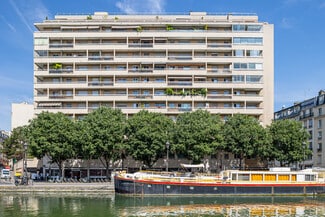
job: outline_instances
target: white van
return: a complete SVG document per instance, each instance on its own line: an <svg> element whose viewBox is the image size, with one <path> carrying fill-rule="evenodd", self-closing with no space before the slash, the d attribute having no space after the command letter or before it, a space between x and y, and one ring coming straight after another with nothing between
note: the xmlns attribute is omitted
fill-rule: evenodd
<svg viewBox="0 0 325 217"><path fill-rule="evenodd" d="M2 169L1 172L1 179L6 179L10 178L10 169Z"/></svg>

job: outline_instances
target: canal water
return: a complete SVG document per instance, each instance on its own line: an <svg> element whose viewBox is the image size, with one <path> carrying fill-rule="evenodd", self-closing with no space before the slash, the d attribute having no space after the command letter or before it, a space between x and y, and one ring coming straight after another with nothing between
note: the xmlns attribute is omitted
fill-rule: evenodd
<svg viewBox="0 0 325 217"><path fill-rule="evenodd" d="M325 197L225 197L134 197L107 195L82 195L78 194L64 195L56 195L10 194L0 194L0 217L93 217L148 216L202 216L206 217L215 216L283 216L325 216Z"/></svg>

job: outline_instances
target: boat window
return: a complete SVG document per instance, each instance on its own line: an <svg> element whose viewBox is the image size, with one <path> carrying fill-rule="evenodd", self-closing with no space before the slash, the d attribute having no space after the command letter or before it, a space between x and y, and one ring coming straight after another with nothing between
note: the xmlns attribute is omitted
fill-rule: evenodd
<svg viewBox="0 0 325 217"><path fill-rule="evenodd" d="M305 175L305 181L315 181L315 175Z"/></svg>
<svg viewBox="0 0 325 217"><path fill-rule="evenodd" d="M238 181L249 181L250 177L249 179L249 174L238 174Z"/></svg>

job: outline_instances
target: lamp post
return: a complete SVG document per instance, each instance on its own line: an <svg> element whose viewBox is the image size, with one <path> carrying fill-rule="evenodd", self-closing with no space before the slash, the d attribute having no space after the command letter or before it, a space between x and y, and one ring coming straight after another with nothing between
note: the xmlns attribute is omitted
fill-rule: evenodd
<svg viewBox="0 0 325 217"><path fill-rule="evenodd" d="M167 153L166 158L166 170L168 173L168 168L169 164L168 166L169 162L169 150L170 144L167 140L166 145L166 149Z"/></svg>
<svg viewBox="0 0 325 217"><path fill-rule="evenodd" d="M28 144L26 143L23 144L24 151L23 170L23 182L24 184L28 184L28 180L27 167L27 152Z"/></svg>

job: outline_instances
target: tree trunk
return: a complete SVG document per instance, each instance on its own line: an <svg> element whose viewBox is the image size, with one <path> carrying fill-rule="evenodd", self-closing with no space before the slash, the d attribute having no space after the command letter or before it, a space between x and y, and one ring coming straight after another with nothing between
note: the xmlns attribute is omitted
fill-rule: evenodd
<svg viewBox="0 0 325 217"><path fill-rule="evenodd" d="M90 182L90 160L92 159L87 159L87 181Z"/></svg>

